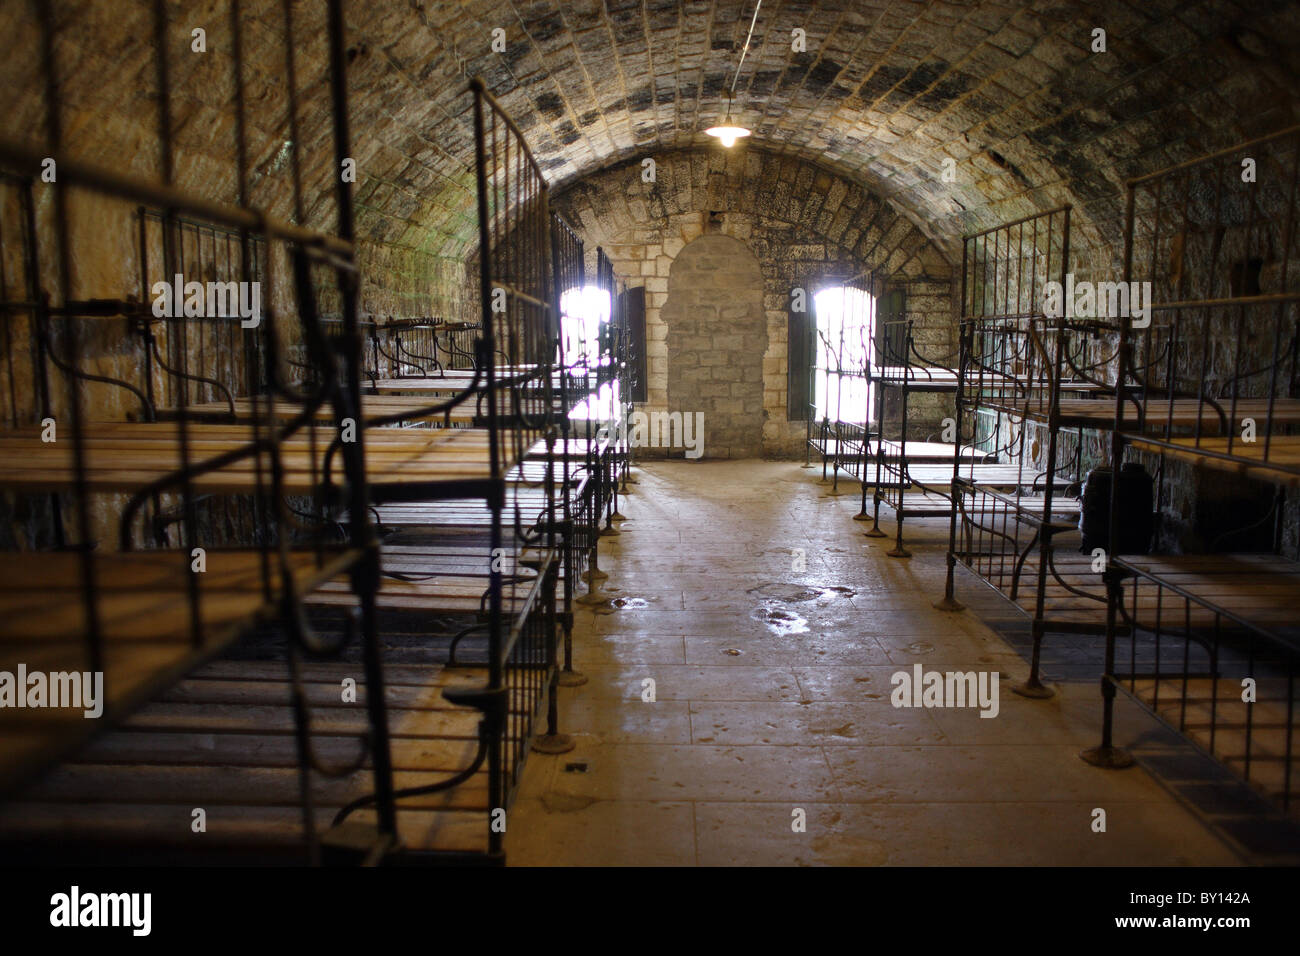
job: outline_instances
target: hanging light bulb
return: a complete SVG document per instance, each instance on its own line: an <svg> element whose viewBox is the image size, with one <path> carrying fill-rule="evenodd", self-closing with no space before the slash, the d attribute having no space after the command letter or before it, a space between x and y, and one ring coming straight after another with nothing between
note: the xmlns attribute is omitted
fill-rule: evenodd
<svg viewBox="0 0 1300 956"><path fill-rule="evenodd" d="M718 138L724 147L731 148L739 138L751 136L751 132L748 128L727 125L708 128L706 134Z"/></svg>
<svg viewBox="0 0 1300 956"><path fill-rule="evenodd" d="M722 124L705 130L705 134L718 138L725 148L731 148L739 138L747 137L752 134L748 128L732 125L730 116L732 97L729 93L726 115Z"/></svg>
<svg viewBox="0 0 1300 956"><path fill-rule="evenodd" d="M705 130L706 134L719 139L725 148L732 148L738 139L750 136L752 132L747 128L731 124L731 107L738 78L750 45L762 0L757 0L740 59L733 77L730 89L727 93L727 109L723 124Z"/></svg>

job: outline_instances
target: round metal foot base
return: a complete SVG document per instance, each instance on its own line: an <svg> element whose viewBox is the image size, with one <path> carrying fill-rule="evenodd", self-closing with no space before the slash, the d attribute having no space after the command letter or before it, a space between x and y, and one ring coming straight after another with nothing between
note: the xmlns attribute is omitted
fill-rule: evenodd
<svg viewBox="0 0 1300 956"><path fill-rule="evenodd" d="M580 576L581 580L589 585L594 581L600 581L607 580L609 576L606 572L602 571L598 570L589 570Z"/></svg>
<svg viewBox="0 0 1300 956"><path fill-rule="evenodd" d="M539 753L554 755L565 753L573 750L576 744L572 736L565 734L546 734L535 737L532 743L532 750Z"/></svg>
<svg viewBox="0 0 1300 956"><path fill-rule="evenodd" d="M599 590L589 590L588 593L574 599L574 603L585 606L602 605L608 602L610 599L609 595Z"/></svg>
<svg viewBox="0 0 1300 956"><path fill-rule="evenodd" d="M865 536L873 538L882 538L887 537L886 533L881 530L876 526L871 527L873 528L867 530L864 534Z"/></svg>
<svg viewBox="0 0 1300 956"><path fill-rule="evenodd" d="M599 537L608 537L617 536L621 534L619 530L608 525L599 532Z"/></svg>
<svg viewBox="0 0 1300 956"><path fill-rule="evenodd" d="M1113 747L1100 747L1085 749L1079 753L1080 759L1093 766L1105 769L1123 769L1131 767L1135 764L1135 760L1127 751Z"/></svg>
<svg viewBox="0 0 1300 956"><path fill-rule="evenodd" d="M964 610L966 607L954 598L945 596L945 597L933 603L933 607L940 610L950 612L958 612Z"/></svg>
<svg viewBox="0 0 1300 956"><path fill-rule="evenodd" d="M866 512L862 512L853 516L852 520L859 521L865 521L872 520L872 515Z"/></svg>
<svg viewBox="0 0 1300 956"><path fill-rule="evenodd" d="M575 687L585 685L588 681L587 676L581 672L574 670L560 670L557 676L557 681L560 687Z"/></svg>
<svg viewBox="0 0 1300 956"><path fill-rule="evenodd" d="M904 548L898 547L886 552L887 556L898 558L912 558L912 553Z"/></svg>
<svg viewBox="0 0 1300 956"><path fill-rule="evenodd" d="M1055 691L1035 680L1012 685L1011 689L1016 695L1031 699L1048 699L1055 696Z"/></svg>
<svg viewBox="0 0 1300 956"><path fill-rule="evenodd" d="M609 521L627 521L626 517L620 513L616 511L610 517Z"/></svg>

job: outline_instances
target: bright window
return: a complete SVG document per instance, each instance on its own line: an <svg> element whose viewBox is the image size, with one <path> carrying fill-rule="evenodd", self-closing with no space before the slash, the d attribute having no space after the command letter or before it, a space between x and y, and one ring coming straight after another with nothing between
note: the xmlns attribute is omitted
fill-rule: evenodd
<svg viewBox="0 0 1300 956"><path fill-rule="evenodd" d="M846 286L823 289L814 296L814 312L816 320L816 352L814 396L816 418L868 424L874 417L868 380L868 363L875 332L876 299L866 291Z"/></svg>
<svg viewBox="0 0 1300 956"><path fill-rule="evenodd" d="M586 365L594 379L600 355L600 338L603 328L611 319L611 299L608 291L598 286L586 286L566 290L561 297L561 332L565 364L572 368ZM571 413L571 418L607 420L615 413L618 397L618 383L616 379L601 386L598 394L583 400Z"/></svg>
<svg viewBox="0 0 1300 956"><path fill-rule="evenodd" d="M585 286L566 290L561 297L561 325L565 362L571 366L589 362L594 364L599 353L599 342L602 326L609 322L611 314L611 301L608 291L598 286Z"/></svg>

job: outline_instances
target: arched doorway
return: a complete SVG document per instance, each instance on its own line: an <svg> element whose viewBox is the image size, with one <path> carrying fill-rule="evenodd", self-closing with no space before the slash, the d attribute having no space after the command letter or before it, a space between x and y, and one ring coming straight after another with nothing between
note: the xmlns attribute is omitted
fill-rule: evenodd
<svg viewBox="0 0 1300 956"><path fill-rule="evenodd" d="M713 458L752 458L761 455L764 414L763 357L767 347L767 331L763 300L763 279L759 261L742 241L722 235L708 235L688 243L674 259L668 280L668 297L660 316L666 327L668 411L703 415L704 439L703 456Z"/></svg>

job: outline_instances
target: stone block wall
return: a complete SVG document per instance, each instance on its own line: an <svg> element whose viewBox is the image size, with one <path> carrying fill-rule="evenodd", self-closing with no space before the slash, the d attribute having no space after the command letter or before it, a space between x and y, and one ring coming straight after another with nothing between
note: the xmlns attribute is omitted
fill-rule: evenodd
<svg viewBox="0 0 1300 956"><path fill-rule="evenodd" d="M725 152L719 147L661 154L655 157L655 182L645 182L640 162L618 165L553 196L555 207L584 234L592 273L596 246L603 247L624 283L646 288L648 411L671 408L669 323L665 318L675 266L690 243L724 237L743 245L756 258L760 276L765 337L750 340L761 356L762 384L761 402L763 439L756 453L771 457L801 457L806 424L788 417L788 328L792 289L804 288L809 297L823 286L836 285L874 268L906 291L907 317L915 320L919 339L937 353L952 353L957 346L952 324L952 269L945 255L905 216L888 203L816 165L748 146ZM924 398L915 408L914 429L934 431L944 414L942 402ZM736 445L738 451L750 452L749 445Z"/></svg>
<svg viewBox="0 0 1300 956"><path fill-rule="evenodd" d="M687 244L674 260L670 270L667 298L659 314L666 330L668 411L702 415L704 431L703 457L743 458L761 455L765 419L763 357L768 342L761 271L758 260L744 243L724 235L705 235Z"/></svg>

